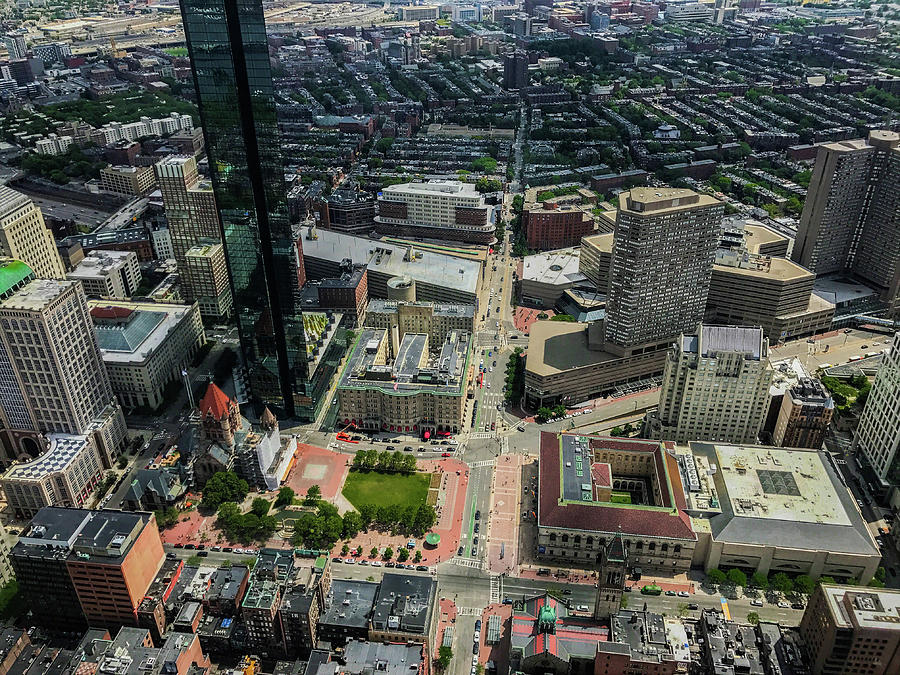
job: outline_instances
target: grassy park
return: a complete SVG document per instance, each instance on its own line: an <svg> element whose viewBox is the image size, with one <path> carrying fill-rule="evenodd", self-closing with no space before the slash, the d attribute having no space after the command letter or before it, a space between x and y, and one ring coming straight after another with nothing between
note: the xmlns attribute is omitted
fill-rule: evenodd
<svg viewBox="0 0 900 675"><path fill-rule="evenodd" d="M395 474L351 470L346 479L342 494L359 510L365 503L380 507L400 506L404 508L410 506L416 508L425 504L430 482L430 475L425 473Z"/></svg>

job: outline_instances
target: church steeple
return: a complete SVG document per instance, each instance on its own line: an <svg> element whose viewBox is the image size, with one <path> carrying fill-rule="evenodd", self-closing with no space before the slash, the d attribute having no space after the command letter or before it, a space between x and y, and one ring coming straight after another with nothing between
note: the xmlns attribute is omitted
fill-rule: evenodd
<svg viewBox="0 0 900 675"><path fill-rule="evenodd" d="M627 571L627 550L621 531L615 534L607 545L601 549L598 559L599 564L597 597L595 602L594 615L594 620L605 620L617 613L621 605Z"/></svg>

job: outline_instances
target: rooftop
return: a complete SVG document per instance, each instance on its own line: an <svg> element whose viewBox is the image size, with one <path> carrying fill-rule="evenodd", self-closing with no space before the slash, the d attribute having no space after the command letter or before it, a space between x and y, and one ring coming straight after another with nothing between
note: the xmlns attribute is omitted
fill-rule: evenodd
<svg viewBox="0 0 900 675"><path fill-rule="evenodd" d="M624 212L641 215L645 214L660 215L668 213L703 207L722 205L720 201L708 195L697 193L691 189L652 187L635 187L619 196L620 212Z"/></svg>
<svg viewBox="0 0 900 675"><path fill-rule="evenodd" d="M19 480L41 480L54 473L64 470L91 444L86 436L61 434L48 434L47 438L50 444L47 450L35 458L29 461L12 465L2 477L6 480L12 479Z"/></svg>
<svg viewBox="0 0 900 675"><path fill-rule="evenodd" d="M435 196L433 195L448 194L463 197L483 198L481 194L475 188L475 183L465 183L458 181L436 180L425 182L402 183L385 187L382 191L384 196L395 195L413 194Z"/></svg>
<svg viewBox="0 0 900 675"><path fill-rule="evenodd" d="M618 359L613 354L588 348L588 324L573 322L547 321L536 321L531 325L526 360L526 369L540 376L553 375L576 368L590 366L600 363Z"/></svg>
<svg viewBox="0 0 900 675"><path fill-rule="evenodd" d="M370 273L378 273L391 277L407 275L419 283L441 288L452 288L472 295L476 293L481 272L481 263L475 260L468 260L429 250L357 237L332 230L317 229L314 240L305 235L302 242L304 258L316 258L338 263L347 258L358 264L366 264ZM409 255L411 249L415 252L414 257Z"/></svg>
<svg viewBox="0 0 900 675"><path fill-rule="evenodd" d="M383 576L375 600L372 617L373 628L377 630L397 630L408 633L426 634L437 591L437 583L435 579L425 576L386 572Z"/></svg>
<svg viewBox="0 0 900 675"><path fill-rule="evenodd" d="M6 294L15 290L21 285L34 277L33 270L26 264L20 260L12 259L5 259L0 262L0 299L6 296Z"/></svg>
<svg viewBox="0 0 900 675"><path fill-rule="evenodd" d="M792 281L815 278L813 273L801 266L785 258L762 256L719 250L716 255L714 269L720 271L735 275L762 279L766 278L778 281Z"/></svg>
<svg viewBox="0 0 900 675"><path fill-rule="evenodd" d="M547 594L525 599L521 610L514 611L511 619L510 642L512 649L519 652L526 658L545 653L554 655L566 661L572 656L588 659L593 659L598 644L607 641L609 632L607 628L589 619L570 616L567 607L555 597Z"/></svg>
<svg viewBox="0 0 900 675"><path fill-rule="evenodd" d="M523 261L522 280L553 285L578 283L586 279L579 271L580 248L572 247L526 256Z"/></svg>
<svg viewBox="0 0 900 675"><path fill-rule="evenodd" d="M857 626L882 630L900 631L900 590L884 588L876 589L830 585L822 585L827 607L838 627L851 628Z"/></svg>
<svg viewBox="0 0 900 675"><path fill-rule="evenodd" d="M405 395L426 391L444 394L460 394L465 383L466 367L469 355L470 337L467 332L455 331L449 333L441 345L439 353L429 353L428 335L409 333L404 335L394 360L382 358L383 352L379 352L379 346L390 337L385 329L365 329L360 332L358 340L339 381L339 388L377 388L386 393Z"/></svg>
<svg viewBox="0 0 900 675"><path fill-rule="evenodd" d="M834 553L879 555L878 549L852 497L823 451L761 446L722 445L692 442L689 447L700 478L698 490L688 493L690 511L707 514L714 538L719 541L818 550L825 546Z"/></svg>
<svg viewBox="0 0 900 675"><path fill-rule="evenodd" d="M333 579L320 620L322 624L343 626L350 628L364 628L368 626L368 619L374 605L379 586L374 582L351 580Z"/></svg>
<svg viewBox="0 0 900 675"><path fill-rule="evenodd" d="M599 436L583 436L578 434L541 432L538 527L590 530L603 533L621 532L626 536L663 536L675 539L695 540L696 536L686 512L682 485L675 458L670 451L669 445L654 441L614 438ZM639 505L598 501L596 491L582 489L590 472L583 471L586 464L595 462L595 453L604 450L625 453L629 452L646 453L653 456L651 474L647 477L659 485L663 503ZM582 468L582 476L577 475L579 463Z"/></svg>
<svg viewBox="0 0 900 675"><path fill-rule="evenodd" d="M341 658L341 664L338 668L334 662L316 663L315 669L305 671L309 675L334 675L337 671L344 675L368 675L375 672L385 675L407 675L423 671L423 646L416 644L392 644L352 640L345 645Z"/></svg>
<svg viewBox="0 0 900 675"><path fill-rule="evenodd" d="M26 195L12 189L5 185L0 185L0 219L3 219L20 209L28 206L33 205L33 201Z"/></svg>
<svg viewBox="0 0 900 675"><path fill-rule="evenodd" d="M46 305L80 282L43 279L36 279L0 302L0 308L23 311L36 312L42 311Z"/></svg>
<svg viewBox="0 0 900 675"><path fill-rule="evenodd" d="M475 309L475 305L465 304L455 304L435 303L423 301L407 302L393 300L377 299L371 299L367 307L367 313L397 313L399 305L415 307L432 307L434 316L458 316L470 318L474 317Z"/></svg>
<svg viewBox="0 0 900 675"><path fill-rule="evenodd" d="M144 361L157 351L177 329L181 322L191 311L191 306L159 303L100 300L94 300L88 302L96 336L105 362L118 364Z"/></svg>
<svg viewBox="0 0 900 675"><path fill-rule="evenodd" d="M703 324L696 335L685 335L681 337L683 351L689 353L697 353L704 357L714 357L720 352L735 352L742 353L754 360L758 360L765 355L765 341L762 329L758 327L716 326Z"/></svg>

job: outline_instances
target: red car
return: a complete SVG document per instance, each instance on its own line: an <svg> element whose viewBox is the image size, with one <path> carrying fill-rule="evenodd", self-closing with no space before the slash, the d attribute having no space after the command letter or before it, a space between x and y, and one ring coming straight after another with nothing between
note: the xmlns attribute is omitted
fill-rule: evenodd
<svg viewBox="0 0 900 675"><path fill-rule="evenodd" d="M451 454L446 452L445 452L440 455L444 458L451 457Z"/></svg>

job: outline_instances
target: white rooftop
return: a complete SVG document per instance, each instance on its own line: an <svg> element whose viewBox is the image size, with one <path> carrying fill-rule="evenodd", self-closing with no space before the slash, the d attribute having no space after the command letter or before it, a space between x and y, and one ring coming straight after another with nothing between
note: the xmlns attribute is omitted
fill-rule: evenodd
<svg viewBox="0 0 900 675"><path fill-rule="evenodd" d="M0 308L28 311L41 311L48 303L79 282L67 280L36 279L0 303Z"/></svg>
<svg viewBox="0 0 900 675"><path fill-rule="evenodd" d="M385 195L392 194L421 194L425 195L444 194L450 194L459 196L476 197L482 196L475 188L475 184L471 183L464 183L459 181L439 180L432 180L428 182L402 183L385 187L382 191Z"/></svg>
<svg viewBox="0 0 900 675"><path fill-rule="evenodd" d="M585 279L584 275L579 272L580 247L573 247L539 253L525 257L523 261L522 279L539 283L556 285L576 283Z"/></svg>

